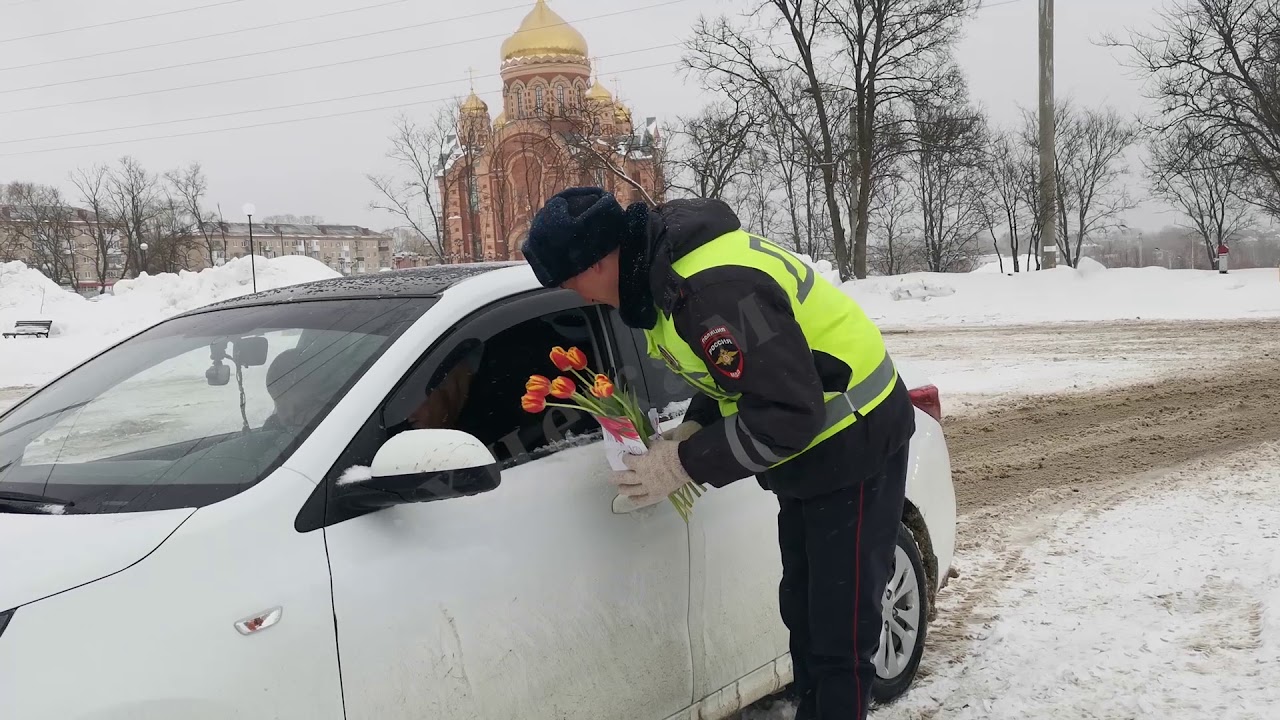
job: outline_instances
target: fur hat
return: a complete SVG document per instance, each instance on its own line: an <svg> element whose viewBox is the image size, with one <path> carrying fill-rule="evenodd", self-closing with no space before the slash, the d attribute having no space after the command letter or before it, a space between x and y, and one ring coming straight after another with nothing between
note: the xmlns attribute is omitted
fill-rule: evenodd
<svg viewBox="0 0 1280 720"><path fill-rule="evenodd" d="M522 243L521 251L532 267L539 282L545 287L555 287L585 271L619 247L628 228L625 212L613 194L596 187L578 187L565 190L550 198L533 219L527 239Z"/></svg>

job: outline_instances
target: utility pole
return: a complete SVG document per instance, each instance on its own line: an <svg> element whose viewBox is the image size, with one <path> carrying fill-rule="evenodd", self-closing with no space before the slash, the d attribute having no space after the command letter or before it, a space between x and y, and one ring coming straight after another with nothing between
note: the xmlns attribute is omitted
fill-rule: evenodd
<svg viewBox="0 0 1280 720"><path fill-rule="evenodd" d="M1056 267L1056 166L1053 37L1053 12L1054 0L1039 0L1039 117L1040 227L1040 235L1042 256L1041 267L1047 269Z"/></svg>

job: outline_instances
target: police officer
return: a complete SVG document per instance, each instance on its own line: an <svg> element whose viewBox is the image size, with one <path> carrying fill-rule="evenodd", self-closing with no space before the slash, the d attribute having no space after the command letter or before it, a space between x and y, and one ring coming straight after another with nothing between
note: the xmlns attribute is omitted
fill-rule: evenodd
<svg viewBox="0 0 1280 720"><path fill-rule="evenodd" d="M543 286L571 288L587 300L614 306L629 326L645 330L650 352L697 389L683 422L643 455L628 458L629 471L615 474L620 491L641 505L659 502L690 479L716 488L752 476L779 498L778 534L782 560L780 610L789 632L799 719L844 720L866 717L875 673L873 659L883 626L882 607L904 502L908 442L914 430L913 408L875 326L852 299L785 250L743 230L733 210L719 200L675 200L653 209L640 202L623 209L613 195L598 188L573 188L553 196L535 216L522 251Z"/></svg>

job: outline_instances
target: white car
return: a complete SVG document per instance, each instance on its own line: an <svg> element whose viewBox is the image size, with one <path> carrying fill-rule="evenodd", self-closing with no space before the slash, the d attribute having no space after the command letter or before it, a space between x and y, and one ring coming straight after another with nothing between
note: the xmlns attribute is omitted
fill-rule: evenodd
<svg viewBox="0 0 1280 720"><path fill-rule="evenodd" d="M433 267L326 281L260 293L175 317L112 347L33 394L0 418L0 717L10 720L267 718L403 720L425 718L619 719L722 718L790 683L787 635L778 613L777 500L749 479L699 498L688 527L668 502L629 512L616 499L596 422L563 412L524 413L519 402L528 374L554 374L547 353L551 346L580 347L597 370L620 372L648 405L668 409L667 428L691 392L659 362L651 362L611 309L583 304L572 292L539 289L527 265ZM917 424L896 566L887 595L877 698L886 699L904 691L922 654L931 598L947 577L954 545L955 503L936 390L913 382Z"/></svg>

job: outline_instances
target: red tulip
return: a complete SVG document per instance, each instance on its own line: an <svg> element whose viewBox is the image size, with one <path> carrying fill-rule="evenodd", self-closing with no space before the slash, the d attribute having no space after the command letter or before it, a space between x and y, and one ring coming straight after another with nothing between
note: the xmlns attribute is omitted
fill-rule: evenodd
<svg viewBox="0 0 1280 720"><path fill-rule="evenodd" d="M572 361L570 360L568 352L558 345L550 351L550 359L557 369L562 372L566 372L572 368Z"/></svg>
<svg viewBox="0 0 1280 720"><path fill-rule="evenodd" d="M591 393L598 398L608 398L613 396L615 389L614 385L606 375L602 374L597 374L594 379L594 383L591 389Z"/></svg>
<svg viewBox="0 0 1280 720"><path fill-rule="evenodd" d="M528 393L535 395L546 395L550 389L550 380L544 376L538 375L531 375L526 384L526 389Z"/></svg>
<svg viewBox="0 0 1280 720"><path fill-rule="evenodd" d="M570 366L573 370L582 371L587 367L587 358L584 352L576 347L572 347L567 351L567 356L571 364Z"/></svg>
<svg viewBox="0 0 1280 720"><path fill-rule="evenodd" d="M546 399L544 395L538 395L527 393L521 397L521 404L524 411L531 413L538 413L544 410L546 405Z"/></svg>
<svg viewBox="0 0 1280 720"><path fill-rule="evenodd" d="M555 397L561 399L568 399L572 397L576 391L575 383L570 379L561 375L551 382L550 387L550 394Z"/></svg>

